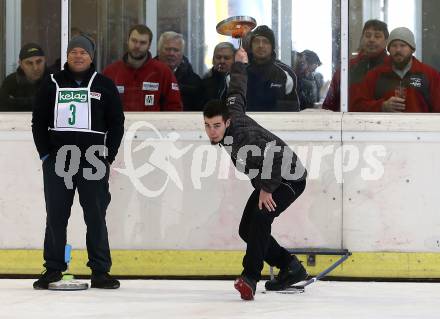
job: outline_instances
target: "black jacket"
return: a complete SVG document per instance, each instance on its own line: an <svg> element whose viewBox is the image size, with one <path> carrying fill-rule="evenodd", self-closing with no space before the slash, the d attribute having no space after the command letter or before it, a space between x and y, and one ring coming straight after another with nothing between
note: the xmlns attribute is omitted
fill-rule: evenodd
<svg viewBox="0 0 440 319"><path fill-rule="evenodd" d="M255 121L246 115L246 97L247 78L245 65L241 63L234 63L231 70L231 80L228 93L227 104L230 112L231 122L225 133L225 137L220 144L224 146L238 170L246 174L250 177L252 185L256 189L262 189L270 193L274 192L283 180L303 181L307 175L306 170L293 151L289 148L285 142L261 126Z"/></svg>
<svg viewBox="0 0 440 319"><path fill-rule="evenodd" d="M299 102L296 90L296 78L292 69L278 61L273 59L264 64L257 64L251 61L248 68L248 84L247 89L248 111L286 112L299 111Z"/></svg>
<svg viewBox="0 0 440 319"><path fill-rule="evenodd" d="M301 109L314 108L314 104L320 101L320 91L323 84L323 79L322 74L318 73L314 73L307 76L305 75L298 75L298 92L299 98L301 102Z"/></svg>
<svg viewBox="0 0 440 319"><path fill-rule="evenodd" d="M302 107L301 102L299 95L299 90L298 77L293 68L279 60L275 58L274 64L283 70L287 75L291 77L293 84L292 92L279 102L282 108L283 108L287 111L301 111Z"/></svg>
<svg viewBox="0 0 440 319"><path fill-rule="evenodd" d="M200 77L193 71L192 66L186 57L184 55L182 62L174 73L178 83L183 104L184 108L184 111L198 111L202 110L204 100L203 99L202 85L202 81Z"/></svg>
<svg viewBox="0 0 440 319"><path fill-rule="evenodd" d="M34 98L42 82L48 75L47 69L41 79L31 84L27 79L22 69L19 67L17 71L7 76L0 88L0 111L32 111L32 106Z"/></svg>
<svg viewBox="0 0 440 319"><path fill-rule="evenodd" d="M203 77L202 82L202 87L204 98L204 103L214 99L221 100L226 100L227 92L227 74L219 72L213 68Z"/></svg>
<svg viewBox="0 0 440 319"><path fill-rule="evenodd" d="M91 145L106 145L108 149L108 160L111 164L115 158L123 136L124 130L124 116L120 99L119 94L112 80L98 73L95 78L91 88L91 92L95 92L99 98L91 98L91 130L99 132L106 133L105 135L91 132L59 131L50 130L54 127L54 112L56 93L56 85L49 77L44 81L36 97L33 109L32 124L32 131L34 139L40 158L48 154L55 155L59 148L65 145L77 145L84 153ZM70 88L87 87L90 80L95 70L93 65L85 74L84 79L79 86L75 80L73 73L69 71L67 63L64 70L55 74L54 77L60 88Z"/></svg>
<svg viewBox="0 0 440 319"><path fill-rule="evenodd" d="M187 57L183 56L181 64L177 68L174 72L176 78L178 83L184 111L201 111L203 108L204 100L202 88L202 81L199 75L194 72L192 66ZM159 56L156 56L155 59L159 60Z"/></svg>

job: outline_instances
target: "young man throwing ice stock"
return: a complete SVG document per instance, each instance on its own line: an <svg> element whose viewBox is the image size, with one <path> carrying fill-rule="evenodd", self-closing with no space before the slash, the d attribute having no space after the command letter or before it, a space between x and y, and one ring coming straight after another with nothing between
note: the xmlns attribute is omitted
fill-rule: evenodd
<svg viewBox="0 0 440 319"><path fill-rule="evenodd" d="M237 169L247 175L255 189L249 198L243 213L239 228L239 235L247 244L246 254L243 259L243 272L236 280L234 285L244 300L253 300L257 283L260 279L264 261L280 269L278 276L274 279L266 282L265 286L266 290L283 290L291 285L307 278L308 274L297 258L289 253L285 248L281 247L271 235L271 223L296 200L304 191L306 183L306 171L294 152L289 148L285 142L258 124L245 114L247 80L246 65L249 58L243 49L239 49L236 54L235 62L231 69L231 80L226 103L216 100L212 100L205 105L204 114L205 130L210 140L213 145L219 144L225 147Z"/></svg>

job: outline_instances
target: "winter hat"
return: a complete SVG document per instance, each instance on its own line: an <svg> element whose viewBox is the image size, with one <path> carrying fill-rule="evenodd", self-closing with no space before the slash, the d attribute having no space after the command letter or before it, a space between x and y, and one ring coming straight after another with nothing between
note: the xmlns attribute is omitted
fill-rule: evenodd
<svg viewBox="0 0 440 319"><path fill-rule="evenodd" d="M322 65L322 64L318 56L314 51L309 50L305 50L299 54L305 57L306 62L311 65L313 64L317 64L318 66Z"/></svg>
<svg viewBox="0 0 440 319"><path fill-rule="evenodd" d="M400 40L406 43L415 51L416 47L414 35L411 30L405 27L400 27L393 30L392 30L388 39L387 49L389 50L389 47L393 41L398 40Z"/></svg>
<svg viewBox="0 0 440 319"><path fill-rule="evenodd" d="M72 38L69 43L68 46L67 50L67 54L69 54L69 52L75 48L81 48L88 52L88 53L93 61L94 57L95 51L95 45L93 40L87 36L85 35L80 35Z"/></svg>
<svg viewBox="0 0 440 319"><path fill-rule="evenodd" d="M20 60L24 60L24 59L36 56L45 56L44 52L40 46L34 43L26 43L21 49L19 54L19 58Z"/></svg>
<svg viewBox="0 0 440 319"><path fill-rule="evenodd" d="M268 39L270 42L272 46L272 49L275 50L275 37L274 33L269 27L265 25L260 25L262 26L258 26L253 32L252 30L252 37L250 43L252 44L253 39L257 36L262 36Z"/></svg>

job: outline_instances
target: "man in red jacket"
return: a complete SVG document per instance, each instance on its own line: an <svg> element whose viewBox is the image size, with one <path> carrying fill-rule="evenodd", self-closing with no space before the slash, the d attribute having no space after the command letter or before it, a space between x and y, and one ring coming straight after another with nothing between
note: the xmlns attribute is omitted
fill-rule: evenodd
<svg viewBox="0 0 440 319"><path fill-rule="evenodd" d="M364 25L360 45L360 51L358 55L349 61L349 111L351 111L352 97L359 91L360 85L367 72L380 65L388 58L386 51L386 45L389 34L387 24L378 20L369 20ZM334 73L328 93L323 103L322 108L334 111L340 111L340 91L341 77L340 68Z"/></svg>
<svg viewBox="0 0 440 319"><path fill-rule="evenodd" d="M128 51L122 59L108 66L104 69L103 74L112 79L117 87L121 97L125 111L182 111L182 106L181 97L177 81L172 71L164 63L152 58L149 50L153 36L152 32L146 25L135 25L129 30Z"/></svg>
<svg viewBox="0 0 440 319"><path fill-rule="evenodd" d="M387 48L390 54L390 61L375 69L369 72L366 76L357 95L353 99L353 111L362 112L440 112L440 74L433 68L417 60L413 55L416 49L416 45L413 33L408 29L404 27L400 27L393 30L390 35Z"/></svg>

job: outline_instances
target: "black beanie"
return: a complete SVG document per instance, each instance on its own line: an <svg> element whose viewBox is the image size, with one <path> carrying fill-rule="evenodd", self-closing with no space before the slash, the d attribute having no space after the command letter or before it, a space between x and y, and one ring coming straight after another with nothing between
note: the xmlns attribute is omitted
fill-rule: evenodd
<svg viewBox="0 0 440 319"><path fill-rule="evenodd" d="M314 51L309 50L305 50L300 53L304 57L306 61L309 65L316 64L317 66L321 66L322 64L318 56Z"/></svg>
<svg viewBox="0 0 440 319"><path fill-rule="evenodd" d="M275 50L275 37L274 33L269 27L265 25L260 25L262 26L258 26L253 32L252 30L252 34L251 45L253 40L256 36L262 36L268 39L270 42L272 46L272 50Z"/></svg>

